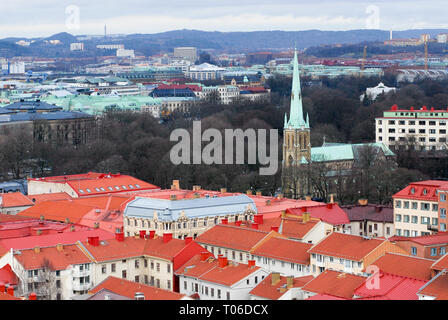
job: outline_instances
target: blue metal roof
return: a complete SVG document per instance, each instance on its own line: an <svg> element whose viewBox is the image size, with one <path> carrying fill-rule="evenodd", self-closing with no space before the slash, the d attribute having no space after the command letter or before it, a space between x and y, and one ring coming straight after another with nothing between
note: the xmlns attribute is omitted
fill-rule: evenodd
<svg viewBox="0 0 448 320"><path fill-rule="evenodd" d="M239 195L235 196L230 196L203 198L175 200L160 199L148 198L144 197L135 199L128 204L124 212L124 216L151 219L154 217L156 211L158 220L165 221L175 221L179 219L182 210L187 218L191 218L228 215L236 214L240 214L249 209L257 213L257 209L253 200L246 195Z"/></svg>

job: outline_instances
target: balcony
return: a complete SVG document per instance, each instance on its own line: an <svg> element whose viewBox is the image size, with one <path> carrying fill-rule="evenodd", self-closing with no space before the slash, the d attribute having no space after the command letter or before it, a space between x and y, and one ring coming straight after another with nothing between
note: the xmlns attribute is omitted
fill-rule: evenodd
<svg viewBox="0 0 448 320"><path fill-rule="evenodd" d="M73 281L73 290L78 291L83 291L88 290L92 288L92 283L82 283L84 284L79 283L79 279L77 282L74 278Z"/></svg>
<svg viewBox="0 0 448 320"><path fill-rule="evenodd" d="M82 277L89 276L91 274L90 270L85 270L87 269L80 270L76 268L74 269L72 269L72 276L77 278Z"/></svg>

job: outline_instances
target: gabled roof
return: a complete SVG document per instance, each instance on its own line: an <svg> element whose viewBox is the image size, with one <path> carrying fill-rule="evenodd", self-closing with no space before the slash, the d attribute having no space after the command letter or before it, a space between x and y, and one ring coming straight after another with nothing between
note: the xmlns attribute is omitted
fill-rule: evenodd
<svg viewBox="0 0 448 320"><path fill-rule="evenodd" d="M437 189L445 185L447 185L447 181L433 180L428 180L424 181L416 182L411 183L406 187L393 195L393 198L401 199L420 200L432 201L434 202L438 201L438 197L436 193Z"/></svg>
<svg viewBox="0 0 448 320"><path fill-rule="evenodd" d="M319 254L351 260L360 261L375 249L387 240L371 239L366 239L360 236L346 234L334 232L312 247L309 251L311 253Z"/></svg>
<svg viewBox="0 0 448 320"><path fill-rule="evenodd" d="M32 201L33 204L37 204L43 202L49 201L66 200L72 199L72 197L68 194L64 192L60 192L58 193L39 194L33 195L28 195L27 198Z"/></svg>
<svg viewBox="0 0 448 320"><path fill-rule="evenodd" d="M279 233L289 238L299 239L303 239L319 222L319 220L311 220L307 222L303 222L302 216L297 216L297 218L293 217L289 218L282 218L281 223L279 230Z"/></svg>
<svg viewBox="0 0 448 320"><path fill-rule="evenodd" d="M88 292L92 294L98 293L101 290L107 290L116 294L126 297L130 299L134 299L135 293L139 292L144 294L145 300L179 300L185 297L186 295L175 292L163 289L157 288L147 285L111 276L109 276Z"/></svg>
<svg viewBox="0 0 448 320"><path fill-rule="evenodd" d="M70 222L75 223L79 223L82 217L94 209L93 207L89 206L82 205L71 201L48 201L46 202L42 202L22 211L21 215L38 219L42 216L47 220L64 221L68 218Z"/></svg>
<svg viewBox="0 0 448 320"><path fill-rule="evenodd" d="M446 269L437 275L430 281L419 290L418 295L425 295L429 296L434 297L438 300L448 300L448 275Z"/></svg>
<svg viewBox="0 0 448 320"><path fill-rule="evenodd" d="M317 206L306 207L298 208L291 208L286 210L286 214L299 215L303 215L303 211L310 213L311 218L317 218L327 223L334 225L339 225L351 223L347 216L344 210L343 210L337 204L333 203L331 204L321 204Z"/></svg>
<svg viewBox="0 0 448 320"><path fill-rule="evenodd" d="M350 221L362 221L366 220L370 221L385 222L393 223L393 207L387 207L382 205L368 204L365 205L350 205L342 206L341 209L344 210L347 216Z"/></svg>
<svg viewBox="0 0 448 320"><path fill-rule="evenodd" d="M224 225L216 225L211 228L200 235L195 240L196 242L201 244L217 246L235 249L238 250L249 251L262 240L268 236L268 232L259 230L243 228L228 225Z"/></svg>
<svg viewBox="0 0 448 320"><path fill-rule="evenodd" d="M20 192L15 192L11 193L4 193L0 194L0 208L11 208L15 207L32 206L34 203L23 194Z"/></svg>
<svg viewBox="0 0 448 320"><path fill-rule="evenodd" d="M273 285L272 282L272 274L270 274L257 285L254 289L249 292L249 294L254 296L266 298L272 300L276 300L285 294L288 289L287 286L287 277L281 275L278 282ZM294 277L292 288L300 288L310 281L315 278L311 275L307 276L301 277ZM280 288L284 288L285 291L281 290Z"/></svg>
<svg viewBox="0 0 448 320"><path fill-rule="evenodd" d="M254 266L249 267L248 264L245 264L229 261L225 267L220 267L217 259L210 257L207 260L201 261L201 255L199 254L194 256L175 272L176 275L181 275L194 278L213 283L216 283L228 286L232 286L260 269L260 267Z"/></svg>
<svg viewBox="0 0 448 320"><path fill-rule="evenodd" d="M308 251L312 246L312 244L304 243L296 240L280 238L276 237L271 237L260 244L250 251L254 256L259 256L266 257L278 260L290 262L305 265L309 265L310 261L310 255Z"/></svg>
<svg viewBox="0 0 448 320"><path fill-rule="evenodd" d="M444 255L432 264L431 268L435 270L439 270L440 271L446 269L448 269L448 254L446 254Z"/></svg>
<svg viewBox="0 0 448 320"><path fill-rule="evenodd" d="M5 266L0 269L0 282L6 285L10 285L14 286L18 284L18 278L14 272L9 264L6 264Z"/></svg>
<svg viewBox="0 0 448 320"><path fill-rule="evenodd" d="M412 278L420 280L427 280L431 279L431 267L434 262L434 260L392 253L386 253L380 257L371 264L379 268L381 272Z"/></svg>
<svg viewBox="0 0 448 320"><path fill-rule="evenodd" d="M63 246L63 250L59 251L56 246L41 248L39 253L37 253L32 249L26 249L15 252L14 256L23 267L26 270L40 269L46 260L50 262L52 270L65 270L70 265L88 263L90 263L89 258L81 251L77 245L67 245Z"/></svg>
<svg viewBox="0 0 448 320"><path fill-rule="evenodd" d="M301 290L315 293L335 296L341 298L349 299L353 298L354 293L357 288L366 280L366 277L356 275L352 274L339 272L327 269L320 274L315 278L303 286Z"/></svg>

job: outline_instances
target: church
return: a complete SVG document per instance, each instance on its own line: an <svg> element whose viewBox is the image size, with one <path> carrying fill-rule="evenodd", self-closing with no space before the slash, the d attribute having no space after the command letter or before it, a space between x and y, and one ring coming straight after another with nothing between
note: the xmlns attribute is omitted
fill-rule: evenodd
<svg viewBox="0 0 448 320"><path fill-rule="evenodd" d="M380 159L394 162L395 155L384 143L368 143L358 144L336 143L324 143L319 147L312 147L310 141L311 128L308 114L304 117L297 50L295 50L293 64L293 75L290 110L289 117L285 114L283 134L282 186L282 192L287 196L294 198L302 198L308 196L320 198L325 198L331 194L336 192L334 184L346 182L349 176L352 180L354 171L365 166L364 162L369 162L368 166ZM321 179L320 183L316 183L317 178ZM318 190L321 183L323 190Z"/></svg>

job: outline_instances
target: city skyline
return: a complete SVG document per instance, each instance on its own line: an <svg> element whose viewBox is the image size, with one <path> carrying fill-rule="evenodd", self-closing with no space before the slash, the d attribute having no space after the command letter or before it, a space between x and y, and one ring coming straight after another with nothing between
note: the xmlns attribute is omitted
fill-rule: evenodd
<svg viewBox="0 0 448 320"><path fill-rule="evenodd" d="M82 0L76 2L68 1L45 0L35 4L24 1L3 0L2 6L6 12L20 12L20 15L6 15L0 24L0 38L13 37L44 37L61 32L67 32L78 35L100 35L104 33L104 25L107 25L108 34L156 33L182 29L228 32L239 31L265 31L272 30L295 31L319 29L339 31L359 29L401 30L418 29L443 29L448 27L441 10L436 9L443 6L444 2L440 0L422 1L365 1L346 0L341 3L327 0L314 2L282 0L274 3L264 0L258 1L248 0L243 3L234 1L222 3L199 0L179 4L169 0L162 4L154 1L129 0L124 7L114 0L106 6L104 1L91 2ZM348 6L351 10L347 11Z"/></svg>

